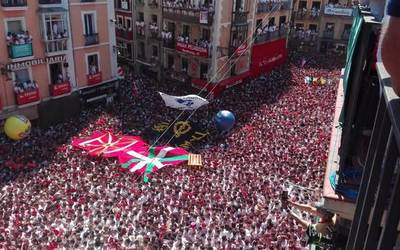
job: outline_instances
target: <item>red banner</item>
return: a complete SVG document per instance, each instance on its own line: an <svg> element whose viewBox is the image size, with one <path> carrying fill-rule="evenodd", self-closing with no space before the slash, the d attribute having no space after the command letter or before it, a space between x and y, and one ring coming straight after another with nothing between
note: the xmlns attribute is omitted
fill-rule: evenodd
<svg viewBox="0 0 400 250"><path fill-rule="evenodd" d="M23 93L19 94L16 94L17 103L18 105L22 105L34 102L41 100L40 99L39 89L38 89L31 91L27 91Z"/></svg>
<svg viewBox="0 0 400 250"><path fill-rule="evenodd" d="M69 82L63 82L65 83L61 83L50 85L50 92L52 96L59 96L70 92L71 90L71 86Z"/></svg>
<svg viewBox="0 0 400 250"><path fill-rule="evenodd" d="M286 39L280 39L267 43L260 44L258 45L254 45L252 49L251 68L251 72L253 76L257 76L263 73L268 73L274 68L283 64L287 60L288 52L286 46Z"/></svg>
<svg viewBox="0 0 400 250"><path fill-rule="evenodd" d="M87 75L87 77L88 85L92 85L97 84L101 82L102 82L102 74L103 73L99 72L95 74L91 74Z"/></svg>
<svg viewBox="0 0 400 250"><path fill-rule="evenodd" d="M192 44L180 42L177 42L176 45L176 50L182 52L190 54L196 56L207 58L209 57L208 50L207 48L200 47Z"/></svg>
<svg viewBox="0 0 400 250"><path fill-rule="evenodd" d="M239 56L238 57L245 53L247 49L247 42L245 42L239 46L235 51L235 56Z"/></svg>

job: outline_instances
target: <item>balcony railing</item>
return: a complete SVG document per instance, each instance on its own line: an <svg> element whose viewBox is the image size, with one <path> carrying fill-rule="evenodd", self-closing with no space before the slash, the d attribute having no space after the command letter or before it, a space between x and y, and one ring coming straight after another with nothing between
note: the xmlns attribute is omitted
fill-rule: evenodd
<svg viewBox="0 0 400 250"><path fill-rule="evenodd" d="M17 44L9 45L8 49L9 51L9 57L12 59L14 59L26 57L33 56L33 54L32 43L28 43L24 44Z"/></svg>
<svg viewBox="0 0 400 250"><path fill-rule="evenodd" d="M61 4L62 2L62 0L39 0L39 4L45 5L46 4Z"/></svg>
<svg viewBox="0 0 400 250"><path fill-rule="evenodd" d="M92 34L86 34L84 35L85 41L85 46L94 45L99 43L99 35L98 33L94 33Z"/></svg>
<svg viewBox="0 0 400 250"><path fill-rule="evenodd" d="M64 82L52 84L49 87L50 95L53 96L58 96L66 94L71 92L71 85L69 81L66 81Z"/></svg>
<svg viewBox="0 0 400 250"><path fill-rule="evenodd" d="M116 37L121 38L128 40L132 40L133 38L133 31L131 30L117 28L116 31Z"/></svg>
<svg viewBox="0 0 400 250"><path fill-rule="evenodd" d="M163 45L165 48L174 49L175 49L175 44L176 44L174 39L164 39L163 41Z"/></svg>
<svg viewBox="0 0 400 250"><path fill-rule="evenodd" d="M29 90L19 93L15 93L16 101L17 105L23 105L39 101L40 100L40 96L39 89L37 88Z"/></svg>
<svg viewBox="0 0 400 250"><path fill-rule="evenodd" d="M296 20L318 20L320 17L320 10L310 11L299 10L294 12Z"/></svg>
<svg viewBox="0 0 400 250"><path fill-rule="evenodd" d="M267 32L260 34L256 36L255 43L258 44L270 41L277 39L286 37L287 35L287 30L285 29L281 29L270 32Z"/></svg>
<svg viewBox="0 0 400 250"><path fill-rule="evenodd" d="M249 12L235 11L237 12L233 12L233 19L232 21L234 25L247 25L248 15Z"/></svg>
<svg viewBox="0 0 400 250"><path fill-rule="evenodd" d="M58 39L50 41L44 41L45 43L46 49L46 53L53 53L65 51L67 50L67 42L68 38L63 38L65 39Z"/></svg>
<svg viewBox="0 0 400 250"><path fill-rule="evenodd" d="M282 2L276 2L270 1L272 2L260 3L262 2L257 3L257 13L262 13L279 11L284 10L290 10L290 1Z"/></svg>
<svg viewBox="0 0 400 250"><path fill-rule="evenodd" d="M322 33L323 38L328 39L333 39L334 37L334 31L323 31L323 35Z"/></svg>
<svg viewBox="0 0 400 250"><path fill-rule="evenodd" d="M212 54L210 53L209 52L209 48L203 47L198 46L194 44L182 42L177 42L176 45L176 50L183 53L191 55L200 57L207 58Z"/></svg>
<svg viewBox="0 0 400 250"><path fill-rule="evenodd" d="M88 74L87 77L87 81L88 85L94 85L102 82L102 72L98 72L95 74Z"/></svg>
<svg viewBox="0 0 400 250"><path fill-rule="evenodd" d="M212 25L213 21L214 13L214 11L210 9L206 9L202 10L200 9L184 8L180 8L163 5L163 17L166 19L175 20L185 22L194 23L198 23L206 25Z"/></svg>
<svg viewBox="0 0 400 250"><path fill-rule="evenodd" d="M148 2L148 6L151 8L158 8L159 6L159 2L156 0L151 0Z"/></svg>
<svg viewBox="0 0 400 250"><path fill-rule="evenodd" d="M27 1L25 0L1 0L1 6L5 8L20 7L27 7Z"/></svg>

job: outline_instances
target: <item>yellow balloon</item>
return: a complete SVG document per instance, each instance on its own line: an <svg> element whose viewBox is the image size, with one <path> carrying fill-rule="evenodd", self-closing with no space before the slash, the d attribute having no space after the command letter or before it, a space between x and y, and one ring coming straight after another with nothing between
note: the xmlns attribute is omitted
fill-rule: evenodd
<svg viewBox="0 0 400 250"><path fill-rule="evenodd" d="M7 136L11 139L14 140L20 140L24 138L30 133L31 125L30 121L24 116L20 115L16 115L8 118L5 123L4 127L4 131Z"/></svg>

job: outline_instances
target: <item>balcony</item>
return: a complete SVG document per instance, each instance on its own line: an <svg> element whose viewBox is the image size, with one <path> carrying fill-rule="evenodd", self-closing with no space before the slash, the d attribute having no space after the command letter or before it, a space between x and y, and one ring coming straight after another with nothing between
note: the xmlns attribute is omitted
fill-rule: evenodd
<svg viewBox="0 0 400 250"><path fill-rule="evenodd" d="M257 13L265 13L279 11L286 10L290 10L290 1L282 2L274 2L273 1L269 2L261 3L262 2L257 3Z"/></svg>
<svg viewBox="0 0 400 250"><path fill-rule="evenodd" d="M181 83L189 83L191 78L190 77L187 73L188 72L179 72L174 70L168 69L164 71L165 73L165 78L168 80L173 81L177 81Z"/></svg>
<svg viewBox="0 0 400 250"><path fill-rule="evenodd" d="M259 44L275 40L279 39L284 38L287 36L287 30L285 29L278 29L280 30L270 31L272 32L267 32L257 35L255 40L255 44Z"/></svg>
<svg viewBox="0 0 400 250"><path fill-rule="evenodd" d="M46 49L46 53L48 54L57 53L61 52L62 53L66 51L68 47L67 48L67 44L68 38L63 38L61 39L57 39L49 41L44 41Z"/></svg>
<svg viewBox="0 0 400 250"><path fill-rule="evenodd" d="M158 31L158 27L156 26L151 26L151 25L149 26L154 28L149 28L150 39L157 40L161 39L160 38L159 32Z"/></svg>
<svg viewBox="0 0 400 250"><path fill-rule="evenodd" d="M322 37L326 39L333 39L334 37L334 31L330 31L327 30L323 31Z"/></svg>
<svg viewBox="0 0 400 250"><path fill-rule="evenodd" d="M152 8L158 8L159 6L159 2L155 0L150 0L148 4L149 7Z"/></svg>
<svg viewBox="0 0 400 250"><path fill-rule="evenodd" d="M98 84L102 82L102 72L98 72L95 74L88 74L87 77L87 84L89 85L93 85Z"/></svg>
<svg viewBox="0 0 400 250"><path fill-rule="evenodd" d="M87 2L96 2L96 0L83 0L79 1L84 3Z"/></svg>
<svg viewBox="0 0 400 250"><path fill-rule="evenodd" d="M27 9L27 1L25 0L1 0L1 4L2 10L6 11L10 11L25 10Z"/></svg>
<svg viewBox="0 0 400 250"><path fill-rule="evenodd" d="M233 18L232 23L235 25L247 25L248 15L249 12L235 11L237 12L233 12Z"/></svg>
<svg viewBox="0 0 400 250"><path fill-rule="evenodd" d="M210 52L209 54L209 48L196 45L196 44L187 43L183 42L177 42L176 45L176 50L183 53L195 56L205 58L209 58L211 54Z"/></svg>
<svg viewBox="0 0 400 250"><path fill-rule="evenodd" d="M57 83L55 84L51 84L49 87L50 95L54 97L59 96L70 93L71 91L71 86L70 82L66 81L66 82Z"/></svg>
<svg viewBox="0 0 400 250"><path fill-rule="evenodd" d="M28 43L24 44L13 44L8 46L9 56L12 59L16 59L20 58L33 56L33 54L32 43Z"/></svg>
<svg viewBox="0 0 400 250"><path fill-rule="evenodd" d="M98 33L95 33L91 34L86 34L84 35L85 41L85 46L87 46L94 45L99 43L99 35Z"/></svg>
<svg viewBox="0 0 400 250"><path fill-rule="evenodd" d="M324 14L326 15L335 16L352 17L353 15L353 7L342 6L338 6L330 5L329 4L325 6L324 10Z"/></svg>
<svg viewBox="0 0 400 250"><path fill-rule="evenodd" d="M28 80L30 81L22 82L15 82L14 85L14 89L16 100L17 105L24 105L30 103L36 102L40 100L40 96L38 86L36 82L34 81Z"/></svg>
<svg viewBox="0 0 400 250"><path fill-rule="evenodd" d="M302 10L294 11L295 16L296 20L319 20L320 16L320 10L318 9L319 10L314 10L308 11Z"/></svg>
<svg viewBox="0 0 400 250"><path fill-rule="evenodd" d="M39 4L43 5L50 4L61 4L62 2L62 0L39 0Z"/></svg>
<svg viewBox="0 0 400 250"><path fill-rule="evenodd" d="M199 24L208 25L212 25L214 16L214 11L211 9L213 8L201 10L203 9L181 8L171 6L163 5L163 18L178 21Z"/></svg>
<svg viewBox="0 0 400 250"><path fill-rule="evenodd" d="M163 39L163 47L171 49L175 49L175 46L176 44L174 39Z"/></svg>
<svg viewBox="0 0 400 250"><path fill-rule="evenodd" d="M133 32L132 30L128 30L123 28L116 28L116 36L117 38L121 38L127 40L133 40Z"/></svg>

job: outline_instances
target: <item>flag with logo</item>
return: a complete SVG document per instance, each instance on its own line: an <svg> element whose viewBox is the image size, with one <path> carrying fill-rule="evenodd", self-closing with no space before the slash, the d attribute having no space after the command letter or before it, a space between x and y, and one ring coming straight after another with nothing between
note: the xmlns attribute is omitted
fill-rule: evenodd
<svg viewBox="0 0 400 250"><path fill-rule="evenodd" d="M119 156L119 161L122 168L130 172L139 174L143 174L145 183L149 182L149 175L158 170L167 166L177 166L186 162L187 162L189 153L185 150L181 148L167 147L141 147L143 148L138 148L127 151Z"/></svg>
<svg viewBox="0 0 400 250"><path fill-rule="evenodd" d="M182 110L192 110L200 108L201 106L209 104L209 102L205 99L199 96L195 95L177 96L173 96L160 92L159 92L166 106L177 109Z"/></svg>

